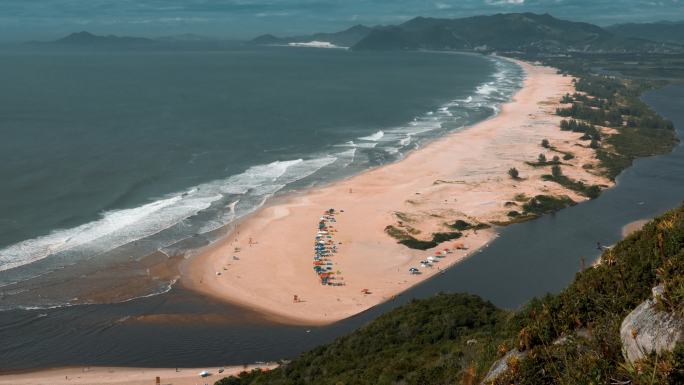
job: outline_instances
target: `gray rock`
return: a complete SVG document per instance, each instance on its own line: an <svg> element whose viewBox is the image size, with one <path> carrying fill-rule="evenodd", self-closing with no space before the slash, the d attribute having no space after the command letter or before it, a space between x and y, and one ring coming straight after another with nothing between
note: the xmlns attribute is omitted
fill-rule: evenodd
<svg viewBox="0 0 684 385"><path fill-rule="evenodd" d="M508 369L508 364L510 360L515 358L521 360L527 355L527 352L521 352L516 349L513 349L508 352L501 358L493 363L490 369L485 377L481 383L483 385L492 383L494 381L503 373Z"/></svg>
<svg viewBox="0 0 684 385"><path fill-rule="evenodd" d="M653 352L660 354L665 351L670 351L675 347L676 343L684 338L684 319L673 313L656 310L656 298L663 294L663 287L660 285L652 289L653 298L646 300L634 309L623 321L620 328L623 354L626 360L634 362Z"/></svg>

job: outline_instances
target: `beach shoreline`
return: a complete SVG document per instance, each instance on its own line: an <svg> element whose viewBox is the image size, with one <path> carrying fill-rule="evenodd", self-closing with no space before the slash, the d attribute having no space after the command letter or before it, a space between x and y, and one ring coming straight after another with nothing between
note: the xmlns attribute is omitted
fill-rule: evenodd
<svg viewBox="0 0 684 385"><path fill-rule="evenodd" d="M555 69L516 61L524 69L526 76L523 85L495 116L440 138L409 154L398 162L378 167L348 178L275 199L240 221L235 230L184 263L180 282L183 286L215 298L255 310L271 321L299 325L325 325L355 315L383 302L458 263L484 247L498 235L495 227L464 230L460 239L442 243L428 250L409 249L387 234L397 229L425 242L434 234L454 233L447 223L459 220L476 225L503 222L520 196L528 198L540 195L566 196L577 202L588 199L558 184L542 180L541 176L550 172L547 168L530 166L542 152L550 159L557 153L572 152L574 158L563 162L565 175L591 185L612 186L613 182L600 175L594 151L579 140L580 134L560 130L555 110L564 94L574 92L572 78L559 75ZM335 254L324 259L337 286L321 285L321 279L312 268L321 263L313 259L313 250L319 219L330 208L335 209L335 221L325 247L335 245ZM426 266L419 263L445 248L450 250ZM521 178L512 180L506 173L511 166L520 170ZM546 138L554 151L539 145ZM408 268L418 268L421 274L408 274Z"/></svg>
<svg viewBox="0 0 684 385"><path fill-rule="evenodd" d="M220 379L239 374L244 371L251 371L255 369L270 370L278 366L274 363L259 364L236 366L225 366L221 374L218 367L202 368L148 368L126 367L74 367L52 368L22 372L0 373L0 385L145 385L154 384L158 376L161 384L183 385L212 384ZM206 371L210 374L206 377L201 377L198 373Z"/></svg>
<svg viewBox="0 0 684 385"><path fill-rule="evenodd" d="M623 239L634 233L640 230L649 222L654 218L646 218L644 219L639 219L626 224L622 228L621 233Z"/></svg>

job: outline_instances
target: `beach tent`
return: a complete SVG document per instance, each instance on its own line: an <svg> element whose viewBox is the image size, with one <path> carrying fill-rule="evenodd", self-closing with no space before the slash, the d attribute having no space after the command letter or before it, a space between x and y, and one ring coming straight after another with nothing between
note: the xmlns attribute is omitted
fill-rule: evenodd
<svg viewBox="0 0 684 385"><path fill-rule="evenodd" d="M203 371L198 374L201 377L207 377L211 374L207 371Z"/></svg>

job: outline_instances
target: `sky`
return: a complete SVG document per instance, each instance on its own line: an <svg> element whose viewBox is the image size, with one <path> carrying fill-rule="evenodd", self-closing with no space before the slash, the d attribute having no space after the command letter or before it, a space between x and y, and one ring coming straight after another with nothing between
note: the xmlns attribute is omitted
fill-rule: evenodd
<svg viewBox="0 0 684 385"><path fill-rule="evenodd" d="M416 16L457 17L504 12L548 12L556 17L605 25L624 22L641 22L684 19L684 0L291 0L0 0L0 41L48 40L57 38L72 32L86 30L93 33L151 37L193 33L228 39L246 39L265 33L283 36L340 30L356 24L375 25L397 24Z"/></svg>

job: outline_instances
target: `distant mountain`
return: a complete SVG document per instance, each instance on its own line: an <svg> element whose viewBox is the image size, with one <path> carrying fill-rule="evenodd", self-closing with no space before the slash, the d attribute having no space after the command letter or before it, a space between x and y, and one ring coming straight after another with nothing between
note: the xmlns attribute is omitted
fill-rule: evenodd
<svg viewBox="0 0 684 385"><path fill-rule="evenodd" d="M121 46L144 45L154 44L155 40L139 37L123 37L112 35L105 36L95 35L86 31L73 33L63 38L50 42L53 44L75 46Z"/></svg>
<svg viewBox="0 0 684 385"><path fill-rule="evenodd" d="M259 36L251 41L251 43L261 45L270 45L279 44L298 43L314 41L328 42L338 46L347 47L351 47L364 38L373 30L373 28L361 25L357 25L343 31L332 33L318 33L311 35L288 37L278 37L268 34Z"/></svg>
<svg viewBox="0 0 684 385"><path fill-rule="evenodd" d="M651 23L632 23L612 25L605 29L616 35L631 38L638 38L661 42L684 44L684 21L674 22L663 21Z"/></svg>
<svg viewBox="0 0 684 385"><path fill-rule="evenodd" d="M351 48L358 50L436 49L460 49L489 51L493 50L504 51L535 51L552 52L575 51L640 51L663 50L662 44L649 41L618 36L600 27L591 24L558 19L548 14L518 13L487 15L456 19L442 19L418 17L397 26L379 27L374 29Z"/></svg>

